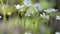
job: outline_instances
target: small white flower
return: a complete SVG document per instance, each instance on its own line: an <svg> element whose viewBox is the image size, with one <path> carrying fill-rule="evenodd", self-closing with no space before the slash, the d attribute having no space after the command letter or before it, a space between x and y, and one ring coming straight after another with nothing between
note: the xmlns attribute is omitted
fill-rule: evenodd
<svg viewBox="0 0 60 34"><path fill-rule="evenodd" d="M14 6L17 8L15 9L20 9L21 8L19 4Z"/></svg>
<svg viewBox="0 0 60 34"><path fill-rule="evenodd" d="M49 19L49 15L47 15L44 13L39 15L43 18Z"/></svg>
<svg viewBox="0 0 60 34"><path fill-rule="evenodd" d="M24 0L23 3L24 1L24 5L28 6L32 6L32 4L31 0Z"/></svg>
<svg viewBox="0 0 60 34"><path fill-rule="evenodd" d="M0 16L0 20L2 17L3 16Z"/></svg>
<svg viewBox="0 0 60 34"><path fill-rule="evenodd" d="M52 7L51 11L55 12L59 10L56 9L53 9Z"/></svg>
<svg viewBox="0 0 60 34"><path fill-rule="evenodd" d="M24 10L24 5L15 5L16 9L20 9L20 12L23 12Z"/></svg>
<svg viewBox="0 0 60 34"><path fill-rule="evenodd" d="M60 20L60 16L56 16L56 19L59 20Z"/></svg>
<svg viewBox="0 0 60 34"><path fill-rule="evenodd" d="M55 12L59 10L52 8L50 8L46 10L43 10L48 13Z"/></svg>
<svg viewBox="0 0 60 34"><path fill-rule="evenodd" d="M33 5L37 10L42 11L43 9L43 8L39 3L35 3L37 4Z"/></svg>
<svg viewBox="0 0 60 34"><path fill-rule="evenodd" d="M55 34L60 34L60 32L55 32Z"/></svg>
<svg viewBox="0 0 60 34"><path fill-rule="evenodd" d="M27 33L27 32L24 34L30 34L32 33Z"/></svg>
<svg viewBox="0 0 60 34"><path fill-rule="evenodd" d="M20 8L20 12L22 12L26 9L24 9L24 5L21 5Z"/></svg>
<svg viewBox="0 0 60 34"><path fill-rule="evenodd" d="M31 15L27 13L24 15L29 17Z"/></svg>
<svg viewBox="0 0 60 34"><path fill-rule="evenodd" d="M20 9L20 12L23 12L24 10L25 9Z"/></svg>

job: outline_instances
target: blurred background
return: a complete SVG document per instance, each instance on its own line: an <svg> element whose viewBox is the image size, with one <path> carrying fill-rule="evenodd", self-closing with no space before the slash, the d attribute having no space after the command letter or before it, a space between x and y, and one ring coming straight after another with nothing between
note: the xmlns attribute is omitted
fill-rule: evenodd
<svg viewBox="0 0 60 34"><path fill-rule="evenodd" d="M0 34L60 34L60 0L0 0Z"/></svg>

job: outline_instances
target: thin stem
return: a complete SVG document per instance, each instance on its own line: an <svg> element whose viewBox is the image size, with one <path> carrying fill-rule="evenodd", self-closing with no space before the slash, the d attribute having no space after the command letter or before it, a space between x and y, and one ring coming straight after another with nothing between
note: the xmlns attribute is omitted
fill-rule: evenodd
<svg viewBox="0 0 60 34"><path fill-rule="evenodd" d="M8 4L8 0L6 0L6 4Z"/></svg>
<svg viewBox="0 0 60 34"><path fill-rule="evenodd" d="M47 21L47 29L48 27L48 19Z"/></svg>
<svg viewBox="0 0 60 34"><path fill-rule="evenodd" d="M1 5L3 5L3 1L1 0Z"/></svg>
<svg viewBox="0 0 60 34"><path fill-rule="evenodd" d="M24 34L25 32L25 25L26 21L25 23L26 19L25 17L24 19Z"/></svg>

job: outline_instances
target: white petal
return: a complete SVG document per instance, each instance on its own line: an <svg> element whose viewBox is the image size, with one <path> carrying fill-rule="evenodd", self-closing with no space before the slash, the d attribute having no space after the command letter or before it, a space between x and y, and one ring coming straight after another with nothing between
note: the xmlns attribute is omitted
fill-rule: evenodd
<svg viewBox="0 0 60 34"><path fill-rule="evenodd" d="M24 0L23 3L24 1L24 5L29 6L31 6L32 5L31 0Z"/></svg>
<svg viewBox="0 0 60 34"><path fill-rule="evenodd" d="M55 34L60 34L60 32L55 32Z"/></svg>
<svg viewBox="0 0 60 34"><path fill-rule="evenodd" d="M43 10L48 13L53 12L59 11L58 10L53 8L50 8L46 10Z"/></svg>
<svg viewBox="0 0 60 34"><path fill-rule="evenodd" d="M29 33L24 33L27 34Z"/></svg>
<svg viewBox="0 0 60 34"><path fill-rule="evenodd" d="M60 16L57 15L56 18L58 20L60 20Z"/></svg>
<svg viewBox="0 0 60 34"><path fill-rule="evenodd" d="M0 16L0 20L2 17L3 16Z"/></svg>
<svg viewBox="0 0 60 34"><path fill-rule="evenodd" d="M45 16L45 13L43 13L43 16Z"/></svg>
<svg viewBox="0 0 60 34"><path fill-rule="evenodd" d="M41 17L44 17L42 16L44 15L40 14Z"/></svg>
<svg viewBox="0 0 60 34"><path fill-rule="evenodd" d="M20 9L20 5L15 5L16 9Z"/></svg>
<svg viewBox="0 0 60 34"><path fill-rule="evenodd" d="M30 14L26 13L25 16L30 16Z"/></svg>
<svg viewBox="0 0 60 34"><path fill-rule="evenodd" d="M30 34L32 33L27 33L27 32L24 34Z"/></svg>

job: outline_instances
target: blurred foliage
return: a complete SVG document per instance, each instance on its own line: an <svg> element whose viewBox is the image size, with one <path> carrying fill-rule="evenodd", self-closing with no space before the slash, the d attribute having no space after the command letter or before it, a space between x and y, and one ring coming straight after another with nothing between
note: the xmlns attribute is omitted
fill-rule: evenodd
<svg viewBox="0 0 60 34"><path fill-rule="evenodd" d="M55 0L31 0L33 5L33 6L26 6L26 5L24 5L23 0L0 0L0 14L3 14L3 15L6 18L6 15L8 15L10 17L12 15L14 16L12 18L9 18L9 19L6 24L8 26L9 23L9 27L8 28L12 28L12 26L17 27L19 28L22 24L24 28L24 30L27 30L27 29L31 31L33 31L33 34L37 34L39 29L41 29L42 26L42 24L45 24L46 21L46 31L44 32L45 34L50 34L50 28L48 28L48 24L50 20L50 15L52 18L53 16L60 15L60 12L51 12L51 13L44 12L44 10L49 9L50 12L50 9L49 8L52 8L55 7L56 4ZM41 9L39 5L38 7L34 7L34 4L39 3L44 8L41 11L38 10ZM19 9L16 9L15 5L19 4L19 7L18 7ZM48 17L45 16L49 15L49 19L47 19ZM58 6L58 9L60 9L60 5ZM7 7L4 4L7 4L8 6ZM21 9L24 9L24 10L20 11ZM22 18L20 18L19 16L22 16ZM40 15L40 14L43 14L43 15ZM21 8L21 6L23 7ZM54 11L53 9L52 11ZM15 15L13 15L15 13ZM27 15L25 15L26 13ZM41 32L39 32L40 34ZM43 16L41 17L41 16ZM8 23L8 22L10 22ZM43 33L43 31L42 32ZM38 5L38 4L37 4ZM22 5L23 5L23 6ZM20 8L19 7L20 7ZM27 13L28 13L28 14ZM44 14L43 13L44 13ZM45 18L46 17L46 18Z"/></svg>

